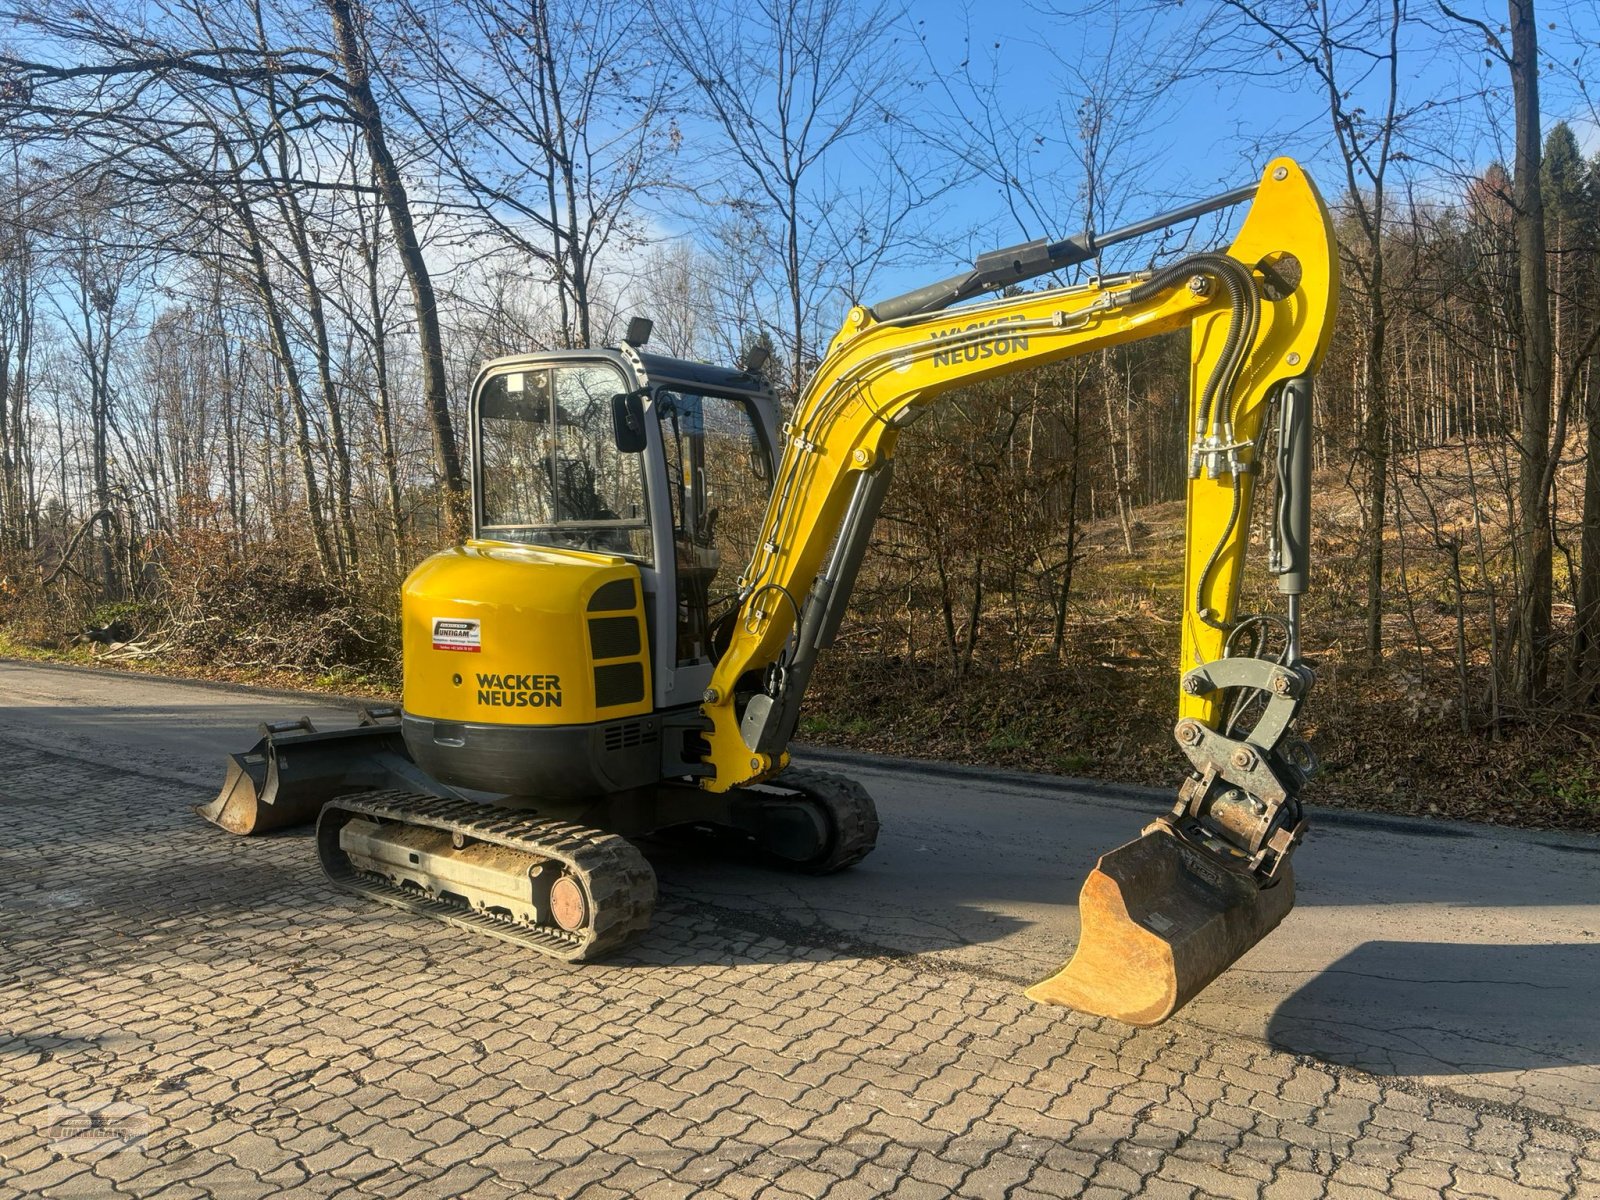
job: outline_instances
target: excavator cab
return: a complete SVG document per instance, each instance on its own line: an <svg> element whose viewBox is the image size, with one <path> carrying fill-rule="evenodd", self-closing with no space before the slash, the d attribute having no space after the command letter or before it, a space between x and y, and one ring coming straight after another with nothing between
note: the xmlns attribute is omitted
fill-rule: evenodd
<svg viewBox="0 0 1600 1200"><path fill-rule="evenodd" d="M405 663L402 733L412 758L434 778L451 786L561 803L598 800L696 773L694 711L710 678L713 624L736 605L738 565L749 554L769 493L777 407L772 390L754 374L657 355L629 342L615 349L518 355L488 363L475 381L470 406L473 457L474 537L423 562L402 590ZM464 646L438 635L440 623L467 631Z"/></svg>
<svg viewBox="0 0 1600 1200"><path fill-rule="evenodd" d="M714 626L737 606L740 567L750 554L769 498L779 434L776 395L755 373L657 355L633 343L615 349L514 356L487 364L473 388L475 542L537 546L618 556L637 574L644 615L653 638L647 665L651 707L662 711L698 703L711 674Z"/></svg>

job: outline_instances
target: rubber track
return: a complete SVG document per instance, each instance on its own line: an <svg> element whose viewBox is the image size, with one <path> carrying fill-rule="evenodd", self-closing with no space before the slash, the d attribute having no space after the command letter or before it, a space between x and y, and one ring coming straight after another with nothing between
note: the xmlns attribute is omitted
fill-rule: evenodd
<svg viewBox="0 0 1600 1200"><path fill-rule="evenodd" d="M862 785L849 777L825 771L790 768L768 781L773 786L794 790L824 806L834 832L828 852L819 859L798 868L809 874L828 874L845 869L864 859L875 847L880 825L874 801Z"/></svg>
<svg viewBox="0 0 1600 1200"><path fill-rule="evenodd" d="M506 941L564 961L591 960L616 951L649 927L657 890L653 868L630 842L616 835L577 824L529 816L515 811L468 801L400 791L377 791L337 798L325 805L318 820L318 852L326 876L339 886L405 910ZM580 880L590 901L589 927L572 933L552 925L532 927L443 900L432 899L378 877L358 872L338 848L337 827L327 822L334 812L439 829L522 851L558 862Z"/></svg>

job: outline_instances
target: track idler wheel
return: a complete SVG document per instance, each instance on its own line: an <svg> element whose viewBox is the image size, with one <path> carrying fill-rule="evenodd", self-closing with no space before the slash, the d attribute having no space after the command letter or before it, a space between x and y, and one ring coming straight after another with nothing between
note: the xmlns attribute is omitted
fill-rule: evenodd
<svg viewBox="0 0 1600 1200"><path fill-rule="evenodd" d="M840 871L864 859L875 847L880 825L874 801L861 785L846 777L815 770L789 769L760 784L734 789L716 809L704 809L679 824L657 830L655 836L679 845L708 849L736 858L786 870L819 875ZM675 810L685 814L704 801L705 793L684 788Z"/></svg>
<svg viewBox="0 0 1600 1200"><path fill-rule="evenodd" d="M579 882L570 875L563 875L550 886L549 906L554 923L567 932L574 932L583 928L588 921L589 913L588 900Z"/></svg>
<svg viewBox="0 0 1600 1200"><path fill-rule="evenodd" d="M1026 990L1030 998L1141 1026L1158 1025L1187 1003L1281 922L1294 905L1293 869L1285 862L1272 886L1261 888L1249 872L1230 868L1158 824L1133 841L1103 856L1084 884L1079 899L1080 939L1071 961L1058 973Z"/></svg>
<svg viewBox="0 0 1600 1200"><path fill-rule="evenodd" d="M790 769L770 781L770 785L791 795L763 796L754 802L753 822L745 827L755 833L757 845L769 861L784 868L817 875L838 872L864 859L875 847L880 825L874 802L863 786L848 777L821 771Z"/></svg>

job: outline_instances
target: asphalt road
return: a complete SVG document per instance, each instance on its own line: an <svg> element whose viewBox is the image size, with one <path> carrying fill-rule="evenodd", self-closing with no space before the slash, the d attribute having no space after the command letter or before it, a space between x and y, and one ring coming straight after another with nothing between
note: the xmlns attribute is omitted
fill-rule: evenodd
<svg viewBox="0 0 1600 1200"><path fill-rule="evenodd" d="M1189 1032L1258 1038L1274 1048L1552 1117L1600 1131L1600 1022L1593 1013L1600 982L1600 838L1312 810L1312 833L1296 859L1300 902L1284 925L1175 1019ZM1054 970L1069 957L1077 936L1076 891L1098 854L1128 839L1167 802L1160 794L1058 778L803 751L796 758L851 774L874 793L884 823L878 851L857 869L829 879L796 878L653 852L664 899L693 900L755 933L863 958L898 952L964 974L1025 984ZM0 739L70 758L203 787L220 782L222 754L253 741L256 721L308 715L325 728L354 723L351 709L312 699L119 674L0 662Z"/></svg>

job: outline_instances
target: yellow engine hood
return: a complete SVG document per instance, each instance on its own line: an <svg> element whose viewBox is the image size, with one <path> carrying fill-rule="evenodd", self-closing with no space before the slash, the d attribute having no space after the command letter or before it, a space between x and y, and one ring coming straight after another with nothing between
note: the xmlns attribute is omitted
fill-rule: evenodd
<svg viewBox="0 0 1600 1200"><path fill-rule="evenodd" d="M573 725L637 715L651 710L649 654L638 569L620 557L574 550L475 540L431 556L410 573L403 587L404 707L409 714L440 720L513 725Z"/></svg>

